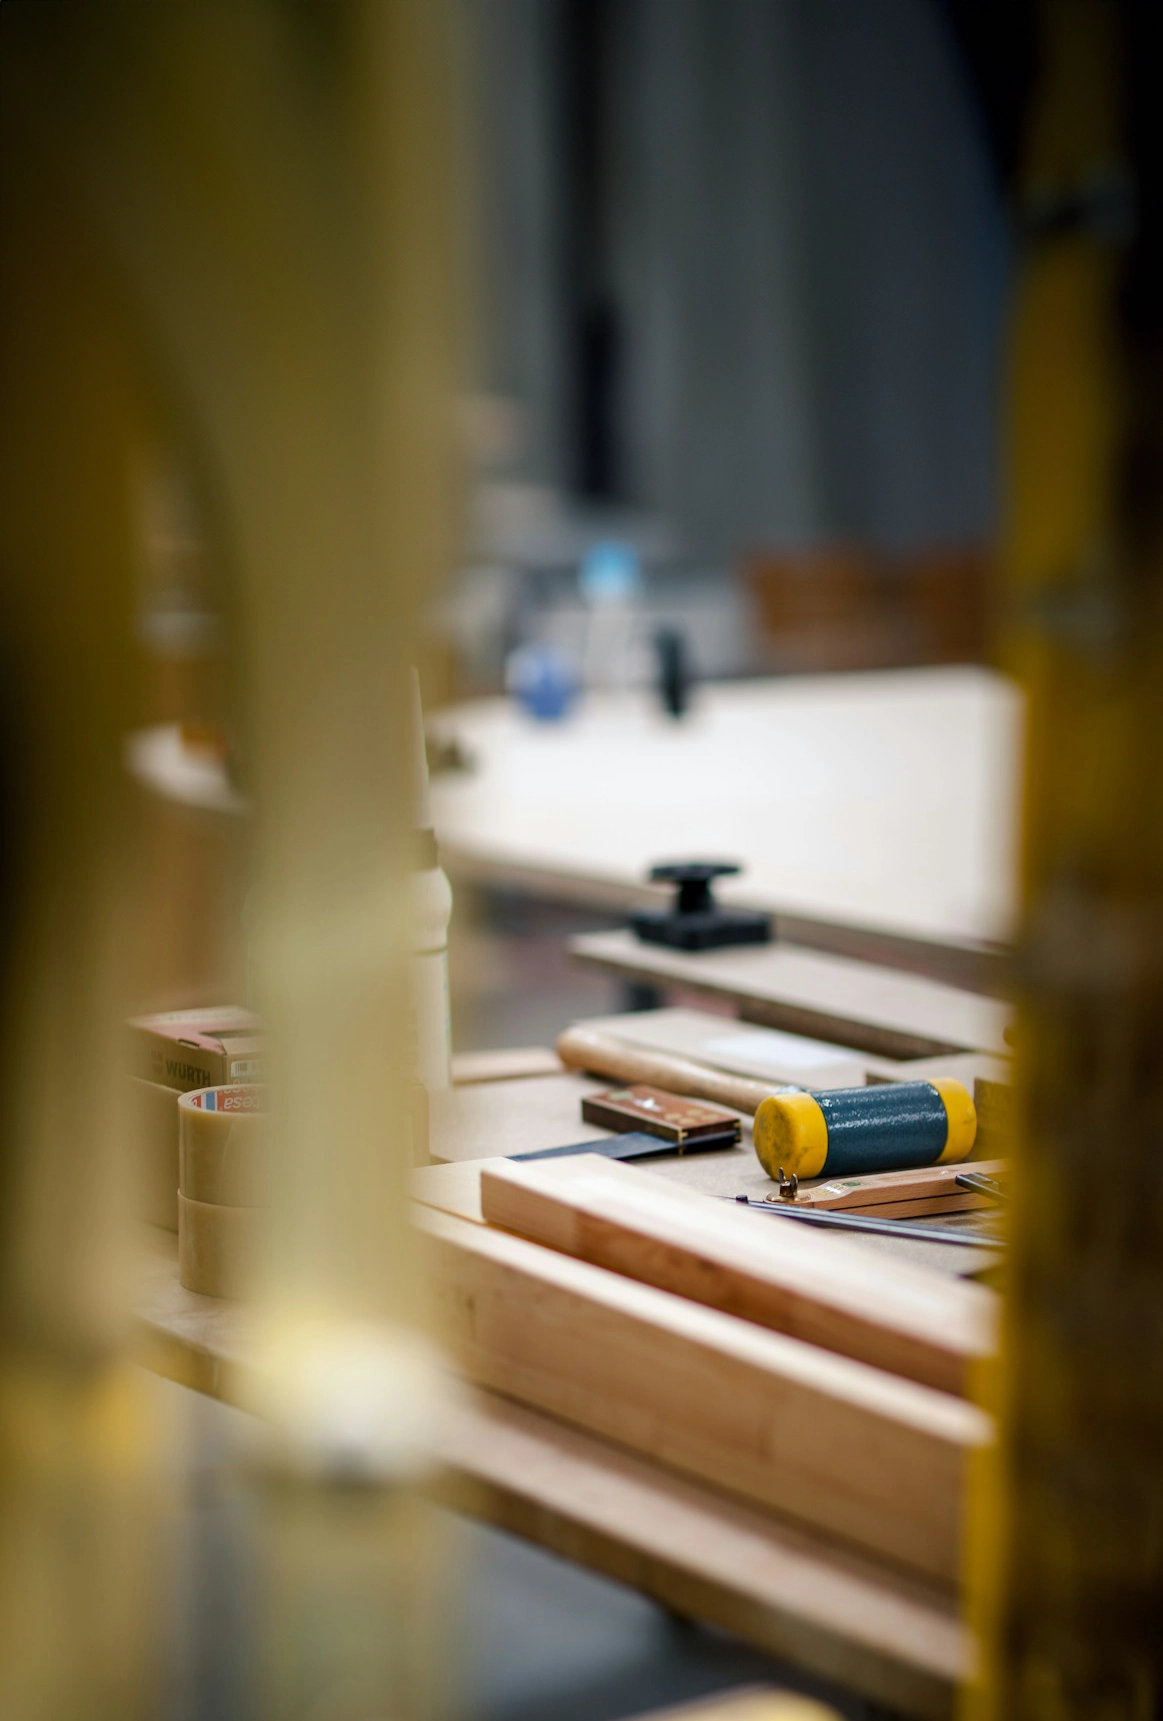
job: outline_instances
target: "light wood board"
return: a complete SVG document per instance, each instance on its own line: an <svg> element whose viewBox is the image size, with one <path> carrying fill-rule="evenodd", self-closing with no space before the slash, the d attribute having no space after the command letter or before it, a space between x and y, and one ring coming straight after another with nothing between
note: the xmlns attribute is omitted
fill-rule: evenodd
<svg viewBox="0 0 1163 1721"><path fill-rule="evenodd" d="M700 952L686 952L644 943L627 930L580 935L569 942L570 952L579 963L628 979L661 986L671 985L724 1002L746 1020L893 1059L929 1058L951 1052L1007 1053L1006 1033L1013 1011L1000 1001L917 975L785 943Z"/></svg>
<svg viewBox="0 0 1163 1721"><path fill-rule="evenodd" d="M509 1164L505 1158L458 1161L418 1168L412 1173L411 1188L413 1198L418 1204L481 1224L485 1223L481 1201L481 1174L484 1167L496 1164Z"/></svg>
<svg viewBox="0 0 1163 1721"><path fill-rule="evenodd" d="M938 1210L956 1211L960 1208L950 1203L970 1202L975 1206L997 1206L988 1197L972 1195L969 1190L957 1195L957 1178L968 1170L978 1175L997 1178L1006 1174L1006 1161L975 1161L922 1167L900 1171L817 1179L799 1186L794 1199L794 1205L830 1210L845 1209L876 1214L886 1206L913 1203L930 1198L938 1200Z"/></svg>
<svg viewBox="0 0 1163 1721"><path fill-rule="evenodd" d="M581 1431L490 1393L472 1397L442 1436L441 1454L449 1470L441 1495L449 1503L637 1589L679 1614L717 1624L787 1662L815 1671L900 1713L951 1721L957 1685L973 1664L973 1643L948 1590L867 1558L772 1514L757 1510Z"/></svg>
<svg viewBox="0 0 1163 1721"><path fill-rule="evenodd" d="M951 1584L959 1577L961 1517L968 1461L991 1438L986 1415L965 1402L495 1230L421 1208L415 1221L425 1246L442 1341L465 1378L636 1449L661 1462Z"/></svg>
<svg viewBox="0 0 1163 1721"><path fill-rule="evenodd" d="M993 1292L901 1263L880 1261L848 1242L773 1222L732 1204L718 1204L638 1170L590 1156L525 1165L493 1160L481 1168L480 1201L483 1220L562 1252L942 1391L964 1396L969 1390L971 1371L995 1351L998 1305Z"/></svg>

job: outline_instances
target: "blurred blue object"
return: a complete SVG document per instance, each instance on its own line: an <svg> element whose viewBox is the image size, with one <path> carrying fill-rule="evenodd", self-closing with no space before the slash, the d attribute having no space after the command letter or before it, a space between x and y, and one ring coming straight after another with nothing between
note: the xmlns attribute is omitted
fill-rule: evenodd
<svg viewBox="0 0 1163 1721"><path fill-rule="evenodd" d="M611 540L595 543L583 557L579 571L579 590L584 600L591 605L628 604L638 593L642 583L640 558L636 550L627 543Z"/></svg>
<svg viewBox="0 0 1163 1721"><path fill-rule="evenodd" d="M509 691L532 717L544 721L560 721L568 712L578 692L578 680L574 667L565 655L552 647L532 644L516 648L510 653L506 665L506 684Z"/></svg>

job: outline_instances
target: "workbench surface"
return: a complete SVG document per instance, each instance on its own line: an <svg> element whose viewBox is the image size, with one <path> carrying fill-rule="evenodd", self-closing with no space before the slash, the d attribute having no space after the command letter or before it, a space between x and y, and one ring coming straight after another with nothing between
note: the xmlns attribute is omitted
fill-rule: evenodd
<svg viewBox="0 0 1163 1721"><path fill-rule="evenodd" d="M958 977L959 962L1010 936L1014 907L1017 769L1021 721L1019 697L1010 684L985 669L957 667L700 686L689 716L675 723L648 694L591 696L562 724L535 723L508 700L482 700L436 714L434 725L459 743L472 768L433 779L432 810L444 860L452 873L579 901L624 906L647 898L643 883L651 863L680 858L728 858L744 863L744 877L720 887L724 899L767 909L783 917L789 936L875 959L903 949L931 957L931 971Z"/></svg>
<svg viewBox="0 0 1163 1721"><path fill-rule="evenodd" d="M548 1416L484 1391L466 1392L439 1437L437 1495L445 1502L640 1589L674 1610L720 1625L764 1649L909 1714L948 1716L971 1651L951 1593L703 1485ZM246 1405L256 1353L254 1316L244 1306L184 1291L177 1278L176 1238L148 1227L137 1307L138 1354L154 1371L230 1403ZM541 1075L464 1086L436 1099L432 1144L446 1161L418 1174L418 1190L426 1178L458 1176L469 1186L482 1156L606 1134L580 1122L580 1095L601 1085L575 1074ZM746 1140L736 1151L646 1162L654 1173L717 1195L766 1183Z"/></svg>
<svg viewBox="0 0 1163 1721"><path fill-rule="evenodd" d="M971 1644L948 1591L854 1552L767 1511L761 1511L566 1424L494 1394L466 1389L439 1434L433 1492L443 1502L643 1591L672 1610L719 1625L774 1655L827 1677L907 1714L951 1716L956 1684L968 1668ZM151 1227L144 1246L136 1315L138 1356L153 1371L225 1402L247 1407L255 1355L254 1316L241 1305L186 1292L177 1280L176 1237Z"/></svg>

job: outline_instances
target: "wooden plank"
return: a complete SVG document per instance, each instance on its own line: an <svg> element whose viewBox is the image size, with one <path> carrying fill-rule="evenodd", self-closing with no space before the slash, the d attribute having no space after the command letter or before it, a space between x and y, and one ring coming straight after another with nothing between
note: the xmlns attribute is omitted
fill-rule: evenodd
<svg viewBox="0 0 1163 1721"><path fill-rule="evenodd" d="M767 946L687 953L641 942L630 930L579 935L569 941L570 953L580 964L648 984L678 986L730 1005L743 1019L894 1059L913 1060L966 1050L1003 1054L1009 1049L1004 1034L1012 1019L1011 1008L997 1000L894 969L779 942Z"/></svg>
<svg viewBox="0 0 1163 1721"><path fill-rule="evenodd" d="M990 1439L991 1423L977 1408L947 1395L493 1229L420 1208L415 1223L425 1240L443 1342L467 1378L651 1455L662 1462L952 1583L959 1575L961 1510L967 1458Z"/></svg>
<svg viewBox="0 0 1163 1721"><path fill-rule="evenodd" d="M965 1395L970 1371L996 1348L997 1298L987 1289L876 1256L848 1241L777 1223L740 1207L711 1200L633 1168L582 1156L575 1160L529 1165L493 1160L480 1167L480 1203L486 1221L573 1256L945 1392Z"/></svg>
<svg viewBox="0 0 1163 1721"><path fill-rule="evenodd" d="M624 1047L642 1054L676 1058L741 1079L740 1106L776 1085L789 1083L822 1090L844 1085L931 1080L939 1076L960 1079L985 1107L1002 1105L1012 1085L1012 1060L995 1054L954 1052L914 1059L893 1058L837 1045L835 1063L823 1064L815 1054L827 1045L804 1036L745 1025L712 1012L683 1007L665 1007L578 1021L559 1038L559 1046L571 1067L578 1068L587 1045L610 1065L619 1051L626 1069L641 1067ZM770 1051L764 1041L769 1034L773 1042Z"/></svg>
<svg viewBox="0 0 1163 1721"><path fill-rule="evenodd" d="M971 1664L970 1641L949 1588L913 1576L507 1399L464 1388L436 1437L434 1490L443 1502L643 1591L677 1613L714 1623L782 1659L822 1674L902 1713L950 1721L955 1687ZM254 1401L249 1379L255 1347L255 1316L243 1306L186 1292L177 1279L176 1238L144 1227L135 1329L137 1358L156 1372L235 1405Z"/></svg>
<svg viewBox="0 0 1163 1721"><path fill-rule="evenodd" d="M681 1615L714 1623L786 1662L821 1674L900 1713L950 1721L956 1687L972 1665L972 1643L949 1591L820 1537L777 1515L760 1511L531 1409L485 1392L468 1393L439 1440L439 1454L447 1467L440 1494L447 1503L638 1589Z"/></svg>
<svg viewBox="0 0 1163 1721"><path fill-rule="evenodd" d="M867 1080L871 1084L881 1081L922 1081L942 1077L955 1077L976 1093L984 1083L1007 1089L1013 1084L1013 1056L988 1053L950 1053L937 1056L909 1060L885 1059L872 1054L865 1054L864 1064Z"/></svg>
<svg viewBox="0 0 1163 1721"><path fill-rule="evenodd" d="M986 1196L966 1191L912 1200L898 1200L855 1207L853 1215L881 1219L895 1219L908 1220L991 1210L996 1211L996 1203Z"/></svg>
<svg viewBox="0 0 1163 1721"><path fill-rule="evenodd" d="M716 1153L651 1160L639 1169L660 1186L672 1185L720 1201L746 1192L754 1201L768 1195L774 1187L749 1147ZM843 1239L846 1246L891 1263L899 1261L925 1270L967 1279L997 1264L993 1252L906 1237L854 1234ZM420 1168L414 1175L413 1194L418 1203L483 1225L479 1177L484 1169L505 1160L483 1159Z"/></svg>
<svg viewBox="0 0 1163 1721"><path fill-rule="evenodd" d="M416 1203L480 1224L485 1223L481 1203L480 1169L483 1165L506 1164L506 1159L456 1161L419 1168L412 1173L411 1192Z"/></svg>
<svg viewBox="0 0 1163 1721"><path fill-rule="evenodd" d="M802 1185L797 1192L794 1205L829 1209L848 1208L875 1212L884 1204L916 1201L924 1197L940 1197L947 1211L955 1210L948 1203L960 1195L971 1205L988 1205L988 1198L957 1191L956 1178L965 1172L1001 1178L1007 1173L1007 1162L999 1160L923 1167L904 1171L873 1173L845 1178L821 1179Z"/></svg>

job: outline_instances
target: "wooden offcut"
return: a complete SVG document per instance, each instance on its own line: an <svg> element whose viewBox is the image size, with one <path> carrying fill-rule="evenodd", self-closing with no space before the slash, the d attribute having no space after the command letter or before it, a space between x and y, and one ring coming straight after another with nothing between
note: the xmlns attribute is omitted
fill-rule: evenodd
<svg viewBox="0 0 1163 1721"><path fill-rule="evenodd" d="M484 1219L536 1242L944 1392L966 1395L974 1366L994 1351L997 1298L987 1289L871 1253L850 1242L776 1221L592 1155L564 1161L520 1165L494 1159L481 1167L480 1202Z"/></svg>
<svg viewBox="0 0 1163 1721"><path fill-rule="evenodd" d="M967 1173L994 1178L1004 1177L1008 1167L1004 1160L980 1161L969 1164L963 1162L829 1179L822 1178L797 1189L794 1205L817 1208L880 1212L889 1205L909 1204L930 1198L937 1203L928 1211L951 1211L994 1205L988 1197L959 1188L957 1179Z"/></svg>
<svg viewBox="0 0 1163 1721"><path fill-rule="evenodd" d="M429 1210L418 1210L415 1222L425 1242L443 1341L458 1367L469 1379L628 1446L672 1467L950 1584L960 1568L960 1522L967 1461L991 1436L990 1420L959 1399L516 1237Z"/></svg>

